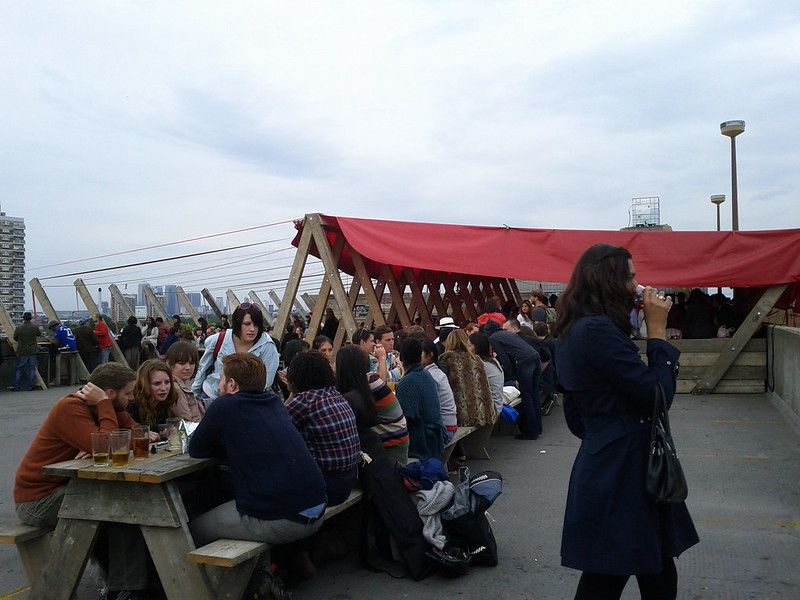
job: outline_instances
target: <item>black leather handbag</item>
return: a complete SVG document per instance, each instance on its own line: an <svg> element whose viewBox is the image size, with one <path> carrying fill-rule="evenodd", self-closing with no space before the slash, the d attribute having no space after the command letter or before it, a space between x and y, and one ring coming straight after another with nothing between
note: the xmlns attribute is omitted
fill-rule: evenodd
<svg viewBox="0 0 800 600"><path fill-rule="evenodd" d="M670 503L681 503L687 498L688 492L687 483L675 447L671 432L668 415L665 394L662 383L656 382L654 407L651 428L651 440L648 459L646 477L646 490L651 499L657 502Z"/></svg>

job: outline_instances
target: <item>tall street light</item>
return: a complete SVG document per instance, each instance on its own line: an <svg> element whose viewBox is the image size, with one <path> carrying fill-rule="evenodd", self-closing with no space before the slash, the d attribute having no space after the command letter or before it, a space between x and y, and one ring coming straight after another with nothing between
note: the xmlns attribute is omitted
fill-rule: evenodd
<svg viewBox="0 0 800 600"><path fill-rule="evenodd" d="M721 230L720 209L720 205L724 202L726 198L724 194L719 194L717 195L712 195L710 198L712 203L716 205L717 228L717 232Z"/></svg>
<svg viewBox="0 0 800 600"><path fill-rule="evenodd" d="M735 137L745 131L745 122L741 120L734 120L720 123L721 134L731 138L731 166L732 188L732 228L735 232L739 230L738 212L738 192L736 162L736 152Z"/></svg>

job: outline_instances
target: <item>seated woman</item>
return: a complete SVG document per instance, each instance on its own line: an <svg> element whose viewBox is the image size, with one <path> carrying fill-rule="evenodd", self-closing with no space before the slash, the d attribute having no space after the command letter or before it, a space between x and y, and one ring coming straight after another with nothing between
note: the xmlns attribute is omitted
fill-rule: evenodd
<svg viewBox="0 0 800 600"><path fill-rule="evenodd" d="M232 329L225 329L207 338L205 344L205 350L199 363L196 377L192 386L193 393L199 398L207 399L206 404L210 404L217 397L223 357L230 354L247 352L258 356L265 364L267 371L266 388L271 386L278 368L279 358L275 344L265 329L263 315L259 307L244 301L232 312Z"/></svg>
<svg viewBox="0 0 800 600"><path fill-rule="evenodd" d="M149 426L152 431L156 431L158 424L165 422L168 417L175 416L172 410L177 400L177 394L172 384L172 374L167 364L159 359L153 359L143 362L137 373L137 379L133 395L133 400L127 405L127 411L136 422Z"/></svg>
<svg viewBox="0 0 800 600"><path fill-rule="evenodd" d="M445 351L441 356L438 364L441 370L446 374L455 398L458 422L458 426L480 426L494 423L496 414L486 373L482 363L477 357L470 353L466 333L460 329L450 333L445 343Z"/></svg>
<svg viewBox="0 0 800 600"><path fill-rule="evenodd" d="M491 345L488 336L482 332L477 332L468 337L468 341L471 352L481 359L483 364L489 385L494 406L497 416L501 412L504 402L503 388L504 384L504 372L499 363L492 354Z"/></svg>
<svg viewBox="0 0 800 600"><path fill-rule="evenodd" d="M341 348L336 356L336 387L349 401L354 411L360 431L363 423L378 435L389 458L394 464L406 465L408 458L409 435L403 411L394 393L380 378L376 373L368 373L370 364L368 354L357 345L350 344ZM363 398L368 398L373 407L363 406Z"/></svg>
<svg viewBox="0 0 800 600"><path fill-rule="evenodd" d="M357 469L361 456L356 417L349 403L336 389L336 379L327 359L318 351L310 350L296 354L287 370L288 387L291 393L285 404L295 426L302 436L324 475L329 506L340 504L347 499L357 478Z"/></svg>
<svg viewBox="0 0 800 600"><path fill-rule="evenodd" d="M396 393L406 419L409 432L409 455L422 461L432 458L441 458L444 450L445 436L436 384L430 374L424 370L421 364L422 346L420 340L414 337L409 337L403 342L399 356L404 368L404 377L396 384Z"/></svg>
<svg viewBox="0 0 800 600"><path fill-rule="evenodd" d="M191 342L179 341L170 346L166 354L166 361L170 369L177 398L172 410L173 414L182 418L187 421L199 422L205 413L205 404L196 398L189 385L197 370L198 352Z"/></svg>
<svg viewBox="0 0 800 600"><path fill-rule="evenodd" d="M313 339L311 347L312 349L317 350L324 355L334 369L335 369L334 351L331 339L324 335L319 335Z"/></svg>
<svg viewBox="0 0 800 600"><path fill-rule="evenodd" d="M458 428L455 398L446 374L437 365L439 357L437 345L427 337L421 341L422 347L421 363L425 371L430 374L437 386L437 392L439 400L442 423L445 428L445 443L450 442Z"/></svg>

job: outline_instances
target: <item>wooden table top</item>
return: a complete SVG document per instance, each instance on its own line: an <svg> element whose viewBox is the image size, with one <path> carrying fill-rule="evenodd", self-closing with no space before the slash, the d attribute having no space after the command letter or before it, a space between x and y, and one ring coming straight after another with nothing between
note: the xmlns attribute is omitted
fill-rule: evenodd
<svg viewBox="0 0 800 600"><path fill-rule="evenodd" d="M45 466L42 471L48 475L63 477L112 481L122 481L159 484L206 468L216 462L212 459L195 459L186 454L177 454L160 448L157 453L143 459L130 459L128 465L124 467L115 467L111 465L95 465L91 458L66 461Z"/></svg>

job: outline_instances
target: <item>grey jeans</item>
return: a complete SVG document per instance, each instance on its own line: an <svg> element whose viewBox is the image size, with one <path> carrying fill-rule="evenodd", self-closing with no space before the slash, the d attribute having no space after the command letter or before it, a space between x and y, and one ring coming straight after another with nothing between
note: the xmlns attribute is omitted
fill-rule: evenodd
<svg viewBox="0 0 800 600"><path fill-rule="evenodd" d="M108 523L107 528L109 552L107 584L110 590L140 590L147 587L147 550L145 541L137 526ZM64 497L66 486L61 486L48 496L29 502L16 504L16 514L23 523L33 526L55 528L58 522L58 513Z"/></svg>
<svg viewBox="0 0 800 600"><path fill-rule="evenodd" d="M196 544L202 546L221 538L228 538L264 542L271 545L278 544L284 544L309 537L321 527L323 519L318 520L311 524L302 524L284 519L276 520L262 520L239 513L233 500L219 506L201 515L190 522L189 527Z"/></svg>

